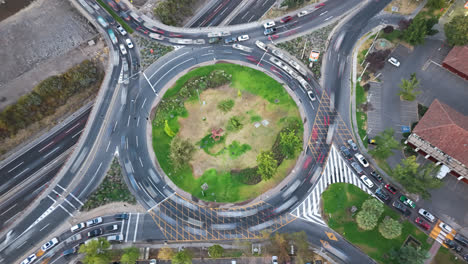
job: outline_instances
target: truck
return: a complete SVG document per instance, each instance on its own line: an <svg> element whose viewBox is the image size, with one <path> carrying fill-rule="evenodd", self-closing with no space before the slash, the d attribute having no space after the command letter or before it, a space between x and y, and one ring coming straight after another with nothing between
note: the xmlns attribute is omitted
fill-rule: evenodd
<svg viewBox="0 0 468 264"><path fill-rule="evenodd" d="M108 33L111 40L114 45L118 43L118 41L112 29L108 29Z"/></svg>

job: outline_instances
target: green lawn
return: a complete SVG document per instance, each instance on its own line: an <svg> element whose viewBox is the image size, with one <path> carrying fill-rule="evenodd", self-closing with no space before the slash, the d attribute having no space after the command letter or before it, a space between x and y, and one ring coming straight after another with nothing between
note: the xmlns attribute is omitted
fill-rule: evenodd
<svg viewBox="0 0 468 264"><path fill-rule="evenodd" d="M431 263L432 264L459 264L466 263L460 258L462 257L457 256L451 252L446 248L441 246L439 250Z"/></svg>
<svg viewBox="0 0 468 264"><path fill-rule="evenodd" d="M426 241L428 236L407 220L403 220L402 225L403 225L402 234L399 238L389 240L382 237L378 230L378 227L370 231L364 231L359 229L350 212L350 209L353 205L360 209L361 204L366 200L371 197L366 193L354 185L345 183L336 183L329 186L327 190L322 195L323 201L324 215L330 227L345 237L347 240L355 245L372 258L380 263L391 263L385 258L385 254L389 252L392 248L397 248L401 247L406 239L410 235L416 239L421 243L422 248L427 250L431 247ZM400 215L385 205L384 212L378 221L380 221L386 216L396 219L402 219Z"/></svg>
<svg viewBox="0 0 468 264"><path fill-rule="evenodd" d="M294 165L295 161L285 160L278 169L278 173L267 182L263 181L255 185L248 185L243 183L237 178L231 176L230 172L222 172L211 169L206 170L201 177L195 179L189 166L175 173L169 156L171 139L164 131L164 125L158 125L153 121L152 131L153 135L152 141L154 150L160 166L174 183L180 188L201 199L219 202L237 202L253 198L268 189L274 186L283 179L289 168ZM300 118L294 101L280 84L262 72L243 66L222 63L194 69L177 80L173 87L164 94L163 100L175 97L186 82L196 77L205 76L216 70L222 70L226 73L232 75L231 82L231 87L235 89L262 97L272 104L266 106L278 106L292 114L287 117L291 119ZM223 151L229 151L229 158L234 160L252 147L242 142L233 142ZM185 112L180 116L175 112L168 121L169 125L176 134L180 127L177 117L187 117L189 114L184 106ZM263 118L252 111L248 113L251 122L258 122ZM203 196L201 188L202 183L207 183L209 188ZM198 96L192 97L187 100L198 100ZM214 146L215 141L205 143ZM208 153L213 156L219 153ZM193 142L198 150L197 142ZM205 148L205 152L210 150ZM300 136L302 139L302 130Z"/></svg>
<svg viewBox="0 0 468 264"><path fill-rule="evenodd" d="M392 42L400 38L402 34L403 33L399 30L395 30L390 33L384 33L380 36L385 39L386 39L391 42Z"/></svg>
<svg viewBox="0 0 468 264"><path fill-rule="evenodd" d="M356 110L356 118L357 122L358 130L359 135L365 147L367 148L368 144L368 143L365 137L366 137L367 133L366 129L367 125L367 113ZM363 87L361 86L359 82L357 82L356 85L356 109L359 109L360 105L366 102L366 94Z"/></svg>

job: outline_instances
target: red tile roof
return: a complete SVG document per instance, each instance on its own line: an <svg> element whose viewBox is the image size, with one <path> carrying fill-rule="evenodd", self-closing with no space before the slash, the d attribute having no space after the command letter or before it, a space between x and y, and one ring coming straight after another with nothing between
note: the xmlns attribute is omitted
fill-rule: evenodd
<svg viewBox="0 0 468 264"><path fill-rule="evenodd" d="M446 57L443 62L443 64L445 64L465 75L468 75L468 46L456 46L452 48L452 49Z"/></svg>
<svg viewBox="0 0 468 264"><path fill-rule="evenodd" d="M414 129L413 132L431 144L462 163L468 166L468 116L465 116L435 99L423 117Z"/></svg>

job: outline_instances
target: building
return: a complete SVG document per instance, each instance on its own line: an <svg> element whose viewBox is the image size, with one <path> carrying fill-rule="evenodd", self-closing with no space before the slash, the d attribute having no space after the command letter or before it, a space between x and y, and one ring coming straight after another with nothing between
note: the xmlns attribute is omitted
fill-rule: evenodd
<svg viewBox="0 0 468 264"><path fill-rule="evenodd" d="M410 145L419 153L423 155L428 159L438 164L442 165L441 169L440 179L446 175L441 175L444 172L449 172L460 180L468 183L468 117L458 112L435 99L425 114L415 127L405 143Z"/></svg>
<svg viewBox="0 0 468 264"><path fill-rule="evenodd" d="M449 53L444 60L442 64L443 67L465 79L468 80L468 46L456 46L452 48L452 49Z"/></svg>

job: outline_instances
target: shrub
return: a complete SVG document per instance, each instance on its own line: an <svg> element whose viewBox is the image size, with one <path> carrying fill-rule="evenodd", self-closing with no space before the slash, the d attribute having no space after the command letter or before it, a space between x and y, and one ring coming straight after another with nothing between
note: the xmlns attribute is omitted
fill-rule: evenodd
<svg viewBox="0 0 468 264"><path fill-rule="evenodd" d="M208 252L211 258L219 258L223 256L224 252L224 248L219 245L215 244L216 245L211 246L208 248Z"/></svg>
<svg viewBox="0 0 468 264"><path fill-rule="evenodd" d="M373 212L364 210L362 210L357 213L356 218L357 225L362 229L365 230L371 230L375 228L377 226L378 218Z"/></svg>
<svg viewBox="0 0 468 264"><path fill-rule="evenodd" d="M180 169L188 164L192 157L195 151L195 147L187 140L183 140L178 137L176 137L171 141L170 152L170 157L173 164L175 170L176 170Z"/></svg>
<svg viewBox="0 0 468 264"><path fill-rule="evenodd" d="M239 181L244 184L250 185L254 185L260 182L261 182L262 178L260 174L258 173L258 169L259 168L256 167L252 168L248 168L240 170L232 170L231 172L231 176Z"/></svg>
<svg viewBox="0 0 468 264"><path fill-rule="evenodd" d="M407 29L408 29L408 28L411 24L413 20L412 19L406 20L407 19L403 19L399 21L398 25L400 30L403 31Z"/></svg>
<svg viewBox="0 0 468 264"><path fill-rule="evenodd" d="M385 33L388 34L393 32L394 31L394 27L390 25L389 25L387 26L383 29L384 34Z"/></svg>
<svg viewBox="0 0 468 264"><path fill-rule="evenodd" d="M392 51L388 50L381 50L368 54L366 61L370 63L368 69L370 72L375 73L379 70L380 70L384 67L386 59L390 53Z"/></svg>
<svg viewBox="0 0 468 264"><path fill-rule="evenodd" d="M217 106L217 108L226 113L230 111L234 106L235 103L234 100L230 99L225 99L227 100L220 101Z"/></svg>
<svg viewBox="0 0 468 264"><path fill-rule="evenodd" d="M242 125L241 118L238 116L234 116L230 118L228 122L227 129L229 131L238 131L242 129L243 127L243 123Z"/></svg>
<svg viewBox="0 0 468 264"><path fill-rule="evenodd" d="M379 226L379 231L384 238L388 239L392 239L396 238L400 236L402 232L402 226L398 221L388 217L386 217Z"/></svg>

